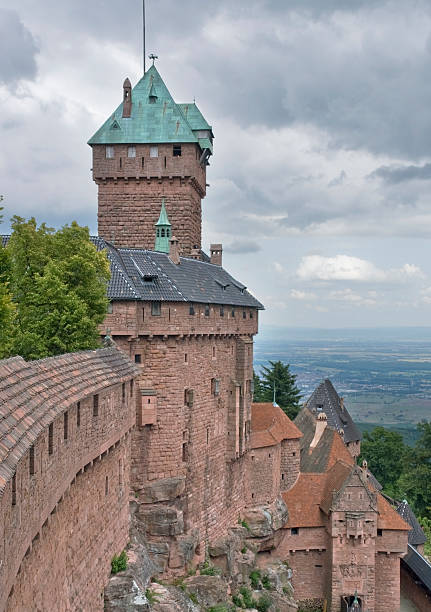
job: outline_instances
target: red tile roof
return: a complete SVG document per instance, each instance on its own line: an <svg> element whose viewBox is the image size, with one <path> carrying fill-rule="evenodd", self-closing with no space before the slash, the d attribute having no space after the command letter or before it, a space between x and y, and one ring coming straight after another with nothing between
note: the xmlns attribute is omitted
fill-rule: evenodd
<svg viewBox="0 0 431 612"><path fill-rule="evenodd" d="M252 403L251 433L251 448L258 448L276 445L283 440L292 439L298 439L302 437L302 433L284 412L281 408L270 403Z"/></svg>
<svg viewBox="0 0 431 612"><path fill-rule="evenodd" d="M0 361L0 496L2 495L5 485L15 472L17 463L32 445L40 434L58 415L63 413L70 405L109 386L125 381L137 375L138 371L132 362L117 348L108 348L92 351L73 353L26 363L20 356Z"/></svg>
<svg viewBox="0 0 431 612"><path fill-rule="evenodd" d="M382 495L378 493L377 495L378 509L378 529L384 529L397 530L410 531L411 527L396 511Z"/></svg>
<svg viewBox="0 0 431 612"><path fill-rule="evenodd" d="M289 514L288 521L285 525L284 528L299 527L317 527L325 525L325 517L320 508L320 504L326 478L326 474L300 474L294 486L288 491L282 493L282 496L287 506Z"/></svg>

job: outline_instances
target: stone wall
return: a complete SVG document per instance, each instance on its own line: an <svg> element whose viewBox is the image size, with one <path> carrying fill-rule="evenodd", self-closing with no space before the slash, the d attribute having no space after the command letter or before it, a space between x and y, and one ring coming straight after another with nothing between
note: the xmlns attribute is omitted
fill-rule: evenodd
<svg viewBox="0 0 431 612"><path fill-rule="evenodd" d="M79 602L74 609L101 609L101 600L97 599L109 575L111 557L123 548L128 538L128 506L130 441L129 437L135 421L133 380L121 383L99 390L96 416L93 395L70 405L63 398L62 405L64 412L52 422L52 426L42 431L32 447L18 463L15 476L7 483L0 503L0 609L4 608L8 597L7 610L25 610L34 609L31 603L36 598L39 609L69 610L69 600Z"/></svg>
<svg viewBox="0 0 431 612"><path fill-rule="evenodd" d="M250 454L249 461L249 495L248 502L250 505L257 504L267 504L271 503L279 496L280 490L280 473L281 451L281 444L277 445L253 449Z"/></svg>
<svg viewBox="0 0 431 612"><path fill-rule="evenodd" d="M155 233L155 225L160 213L162 197L165 198L166 208L173 233L179 241L182 254L189 254L194 245L201 247L201 200L206 194L206 167L199 164L200 148L195 144L182 144L182 155L174 157L172 145L164 144L158 145L158 158L151 158L149 154L150 145L136 145L136 158L127 158L128 145L114 145L114 159L106 159L105 147L100 145L93 146L93 176L98 186L98 233L102 237L118 246L140 248L154 249Z"/></svg>
<svg viewBox="0 0 431 612"><path fill-rule="evenodd" d="M299 439L292 439L288 440L283 440L281 444L281 458L280 473L281 471L280 481L281 491L289 490L294 484L299 476L300 468L300 443Z"/></svg>
<svg viewBox="0 0 431 612"><path fill-rule="evenodd" d="M400 559L398 555L394 554L389 555L380 553L376 555L375 571L376 581L375 612L392 612L399 609L400 605Z"/></svg>

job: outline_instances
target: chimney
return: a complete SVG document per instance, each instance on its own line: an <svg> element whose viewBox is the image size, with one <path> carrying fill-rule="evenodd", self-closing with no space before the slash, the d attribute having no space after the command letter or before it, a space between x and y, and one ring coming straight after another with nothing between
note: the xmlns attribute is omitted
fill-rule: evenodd
<svg viewBox="0 0 431 612"><path fill-rule="evenodd" d="M201 259L201 253L199 247L196 245L194 245L191 251L190 256L192 259L199 260Z"/></svg>
<svg viewBox="0 0 431 612"><path fill-rule="evenodd" d="M314 437L310 445L310 450L316 447L324 432L327 426L327 417L325 413L321 412L317 417L315 433Z"/></svg>
<svg viewBox="0 0 431 612"><path fill-rule="evenodd" d="M211 244L210 247L210 259L211 263L220 266L222 266L222 244Z"/></svg>
<svg viewBox="0 0 431 612"><path fill-rule="evenodd" d="M131 114L132 102L132 91L131 84L129 78L126 78L123 84L123 109L122 118L130 118Z"/></svg>
<svg viewBox="0 0 431 612"><path fill-rule="evenodd" d="M180 264L179 249L179 241L173 236L170 241L170 245L169 256L170 260L175 264L178 265Z"/></svg>

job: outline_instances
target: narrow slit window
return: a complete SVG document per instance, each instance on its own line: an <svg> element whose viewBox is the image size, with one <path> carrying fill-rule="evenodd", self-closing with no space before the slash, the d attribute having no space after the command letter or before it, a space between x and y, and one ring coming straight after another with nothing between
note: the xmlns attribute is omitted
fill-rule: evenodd
<svg viewBox="0 0 431 612"><path fill-rule="evenodd" d="M93 396L93 417L97 417L99 413L99 395L97 394Z"/></svg>
<svg viewBox="0 0 431 612"><path fill-rule="evenodd" d="M231 313L232 318L235 318L235 310L236 309L232 308Z"/></svg>
<svg viewBox="0 0 431 612"><path fill-rule="evenodd" d="M124 403L126 399L126 392L125 383L122 383L122 402Z"/></svg>
<svg viewBox="0 0 431 612"><path fill-rule="evenodd" d="M105 478L105 495L107 496L109 492L109 479L107 475Z"/></svg>
<svg viewBox="0 0 431 612"><path fill-rule="evenodd" d="M141 159L141 166L143 170L145 166L145 159L143 156Z"/></svg>
<svg viewBox="0 0 431 612"><path fill-rule="evenodd" d="M80 427L81 423L81 406L79 401L77 404L77 427Z"/></svg>
<svg viewBox="0 0 431 612"><path fill-rule="evenodd" d="M29 471L30 475L34 475L35 473L35 452L34 445L30 447L29 454Z"/></svg>
<svg viewBox="0 0 431 612"><path fill-rule="evenodd" d="M207 318L210 314L210 307L207 303L207 305L205 305L205 315Z"/></svg>
<svg viewBox="0 0 431 612"><path fill-rule="evenodd" d="M17 499L16 498L16 473L15 473L12 478L12 506L15 506L16 504Z"/></svg>
<svg viewBox="0 0 431 612"><path fill-rule="evenodd" d="M48 454L51 455L53 454L53 427L54 427L52 422L49 426L48 433Z"/></svg>
<svg viewBox="0 0 431 612"><path fill-rule="evenodd" d="M67 440L68 438L68 412L66 411L63 416L64 432L64 440Z"/></svg>
<svg viewBox="0 0 431 612"><path fill-rule="evenodd" d="M134 382L133 378L130 382L130 397L133 397L134 389Z"/></svg>
<svg viewBox="0 0 431 612"><path fill-rule="evenodd" d="M220 317L224 317L224 306L220 306Z"/></svg>

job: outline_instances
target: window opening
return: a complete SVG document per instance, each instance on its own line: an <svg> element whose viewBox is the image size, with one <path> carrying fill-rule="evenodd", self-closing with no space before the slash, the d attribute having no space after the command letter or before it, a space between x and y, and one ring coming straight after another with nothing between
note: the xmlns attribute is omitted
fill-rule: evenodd
<svg viewBox="0 0 431 612"><path fill-rule="evenodd" d="M122 383L122 402L124 403L126 399L126 396L125 383ZM136 360L136 355L135 357L135 362Z"/></svg>
<svg viewBox="0 0 431 612"><path fill-rule="evenodd" d="M299 533L299 528L295 527L293 528L291 528L291 535L298 535Z"/></svg>
<svg viewBox="0 0 431 612"><path fill-rule="evenodd" d="M130 382L130 397L133 397L134 389L134 382L133 378Z"/></svg>
<svg viewBox="0 0 431 612"><path fill-rule="evenodd" d="M211 381L211 389L212 395L217 396L219 395L220 391L220 380L215 378L214 377Z"/></svg>
<svg viewBox="0 0 431 612"><path fill-rule="evenodd" d="M246 312L247 311L243 310L243 319L246 319Z"/></svg>
<svg viewBox="0 0 431 612"><path fill-rule="evenodd" d="M114 147L110 146L107 146L105 150L105 154L107 159L110 159L114 158Z"/></svg>
<svg viewBox="0 0 431 612"><path fill-rule="evenodd" d="M160 316L161 314L161 304L158 300L157 302L152 302L151 307L151 312L152 316Z"/></svg>
<svg viewBox="0 0 431 612"><path fill-rule="evenodd" d="M48 433L48 454L51 455L53 454L53 424L52 422L49 426Z"/></svg>
<svg viewBox="0 0 431 612"><path fill-rule="evenodd" d="M128 149L128 158L135 158L136 156L136 147L134 146L129 146Z"/></svg>
<svg viewBox="0 0 431 612"><path fill-rule="evenodd" d="M167 160L166 156L164 156L164 157L164 166L166 169L167 163L166 159Z"/></svg>
<svg viewBox="0 0 431 612"><path fill-rule="evenodd" d="M190 304L189 311L189 315L195 315L195 311L194 306L193 304Z"/></svg>
<svg viewBox="0 0 431 612"><path fill-rule="evenodd" d="M145 159L143 156L141 159L141 165L142 169L144 169L145 163Z"/></svg>
<svg viewBox="0 0 431 612"><path fill-rule="evenodd" d="M208 304L206 305L205 306L205 316L207 316L207 318L210 314L210 308Z"/></svg>
<svg viewBox="0 0 431 612"><path fill-rule="evenodd" d="M35 452L34 445L30 447L29 454L29 471L30 475L34 475L35 473Z"/></svg>
<svg viewBox="0 0 431 612"><path fill-rule="evenodd" d="M181 156L181 145L173 145L173 157L176 157Z"/></svg>
<svg viewBox="0 0 431 612"><path fill-rule="evenodd" d="M77 427L80 427L81 421L81 406L79 401L77 404Z"/></svg>
<svg viewBox="0 0 431 612"><path fill-rule="evenodd" d="M98 394L97 394L93 396L93 417L97 417L99 413L99 398Z"/></svg>
<svg viewBox="0 0 431 612"><path fill-rule="evenodd" d="M109 480L107 475L105 478L105 495L107 496L109 492Z"/></svg>
<svg viewBox="0 0 431 612"><path fill-rule="evenodd" d="M108 302L107 308L107 312L108 314L112 314L113 312L113 304L112 302Z"/></svg>
<svg viewBox="0 0 431 612"><path fill-rule="evenodd" d="M67 440L68 438L68 414L67 410L64 414L64 440Z"/></svg>
<svg viewBox="0 0 431 612"><path fill-rule="evenodd" d="M158 156L158 146L151 146L150 149L150 158L157 158Z"/></svg>
<svg viewBox="0 0 431 612"><path fill-rule="evenodd" d="M134 358L135 362L136 363L140 364L141 362L141 354L135 354Z"/></svg>
<svg viewBox="0 0 431 612"><path fill-rule="evenodd" d="M224 317L224 306L220 306L220 317Z"/></svg>
<svg viewBox="0 0 431 612"><path fill-rule="evenodd" d="M12 506L15 506L16 504L16 473L15 473L12 478Z"/></svg>
<svg viewBox="0 0 431 612"><path fill-rule="evenodd" d="M186 352L184 355L184 359L185 363L188 363L188 355Z"/></svg>
<svg viewBox="0 0 431 612"><path fill-rule="evenodd" d="M207 427L206 432L206 442L208 446L209 443L209 427Z"/></svg>
<svg viewBox="0 0 431 612"><path fill-rule="evenodd" d="M235 310L233 307L231 311L231 315L234 319L235 317Z"/></svg>

